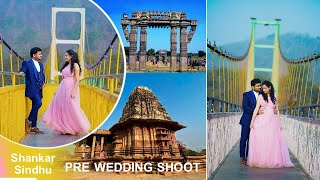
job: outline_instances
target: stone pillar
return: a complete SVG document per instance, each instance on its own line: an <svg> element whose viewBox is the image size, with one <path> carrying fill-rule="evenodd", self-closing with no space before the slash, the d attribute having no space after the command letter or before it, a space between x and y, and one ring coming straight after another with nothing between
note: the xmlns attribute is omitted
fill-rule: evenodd
<svg viewBox="0 0 320 180"><path fill-rule="evenodd" d="M123 137L122 146L124 149L127 145L127 132L125 131L123 131L124 136Z"/></svg>
<svg viewBox="0 0 320 180"><path fill-rule="evenodd" d="M137 142L136 144L140 149L143 145L143 139L142 134L143 136L142 131L142 130L141 126L138 126L136 129L136 140Z"/></svg>
<svg viewBox="0 0 320 180"><path fill-rule="evenodd" d="M141 127L141 140L142 154L145 155L145 140L144 127Z"/></svg>
<svg viewBox="0 0 320 180"><path fill-rule="evenodd" d="M146 67L146 52L147 36L147 25L141 25L140 34L140 46L139 63L139 70L144 71Z"/></svg>
<svg viewBox="0 0 320 180"><path fill-rule="evenodd" d="M182 71L186 71L187 69L187 43L188 45L187 38L187 26L181 26L180 29L180 70Z"/></svg>
<svg viewBox="0 0 320 180"><path fill-rule="evenodd" d="M170 61L171 61L170 65L170 69L171 71L175 71L176 70L177 54L177 27L175 26L171 26L171 30L170 43L171 47L170 45L171 54Z"/></svg>
<svg viewBox="0 0 320 180"><path fill-rule="evenodd" d="M137 55L136 53L137 49L137 26L133 25L131 27L129 38L130 45L129 52L129 68L130 70L134 70L136 69L135 65L136 67Z"/></svg>
<svg viewBox="0 0 320 180"><path fill-rule="evenodd" d="M151 150L151 155L154 155L154 145L153 138L152 127L147 128L149 129L150 144Z"/></svg>
<svg viewBox="0 0 320 180"><path fill-rule="evenodd" d="M94 134L93 139L91 150L91 158L92 160L95 156L95 149L96 141L96 137Z"/></svg>
<svg viewBox="0 0 320 180"><path fill-rule="evenodd" d="M132 132L131 136L132 142L129 155L133 156L135 153L135 149L137 146L137 133L136 126L133 126L132 128Z"/></svg>
<svg viewBox="0 0 320 180"><path fill-rule="evenodd" d="M137 136L136 138L137 134L136 128L134 125L132 128L132 147L136 147L137 145Z"/></svg>
<svg viewBox="0 0 320 180"><path fill-rule="evenodd" d="M127 143L125 150L126 149L125 153L126 151L125 155L126 155L130 154L130 150L132 138L131 135L132 134L131 131L132 131L131 128L128 128L127 131L128 132Z"/></svg>
<svg viewBox="0 0 320 180"><path fill-rule="evenodd" d="M100 145L101 143L100 151L104 150L104 137L101 137L101 142Z"/></svg>

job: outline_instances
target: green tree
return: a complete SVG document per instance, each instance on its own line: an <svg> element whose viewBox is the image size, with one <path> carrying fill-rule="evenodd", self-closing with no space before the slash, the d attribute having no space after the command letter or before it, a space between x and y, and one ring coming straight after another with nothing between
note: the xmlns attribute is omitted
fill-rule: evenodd
<svg viewBox="0 0 320 180"><path fill-rule="evenodd" d="M206 155L206 149L201 149L200 152L201 155Z"/></svg>
<svg viewBox="0 0 320 180"><path fill-rule="evenodd" d="M203 57L207 55L206 54L204 51L198 51L198 55L199 57Z"/></svg>
<svg viewBox="0 0 320 180"><path fill-rule="evenodd" d="M148 50L147 53L148 56L155 55L155 50L152 48Z"/></svg>

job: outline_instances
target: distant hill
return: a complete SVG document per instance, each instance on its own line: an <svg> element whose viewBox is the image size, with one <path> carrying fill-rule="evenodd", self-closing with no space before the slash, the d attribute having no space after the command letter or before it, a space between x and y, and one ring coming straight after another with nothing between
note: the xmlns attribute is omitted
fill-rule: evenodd
<svg viewBox="0 0 320 180"><path fill-rule="evenodd" d="M294 59L302 57L308 55L312 55L316 51L317 53L320 52L320 37L311 37L310 35L306 34L290 33L285 34L281 34L280 39L280 47L282 52L284 56L290 59L294 58ZM273 49L263 49L255 48L256 54L256 66L261 67L271 67L272 63L273 55ZM244 41L223 45L222 46L223 49L226 50L236 56L241 56L245 54L249 46L249 40ZM274 33L263 38L256 40L256 44L274 44Z"/></svg>
<svg viewBox="0 0 320 180"><path fill-rule="evenodd" d="M37 46L41 47L44 51L44 58L45 60L51 44L51 9L54 3L56 7L73 7L78 8L84 6L86 9L86 27L87 33L86 46L86 51L87 53L89 48L94 62L95 61L102 56L116 32L112 25L104 14L90 2L82 0L22 0L1 0L0 3L1 10L0 21L0 32L5 40L24 57L29 59L29 51L32 47ZM57 37L61 39L78 39L80 34L80 14L76 13L57 13ZM60 60L64 61L63 55L68 48L77 49L77 46L67 45L58 45L59 59ZM6 47L3 51L7 51Z"/></svg>

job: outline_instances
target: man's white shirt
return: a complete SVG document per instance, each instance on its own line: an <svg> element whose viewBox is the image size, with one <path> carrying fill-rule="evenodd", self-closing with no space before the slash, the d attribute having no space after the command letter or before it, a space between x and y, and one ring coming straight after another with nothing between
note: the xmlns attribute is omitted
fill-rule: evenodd
<svg viewBox="0 0 320 180"><path fill-rule="evenodd" d="M40 71L40 66L38 62L32 59L36 68L39 73Z"/></svg>
<svg viewBox="0 0 320 180"><path fill-rule="evenodd" d="M256 100L257 100L259 93L253 90Z"/></svg>

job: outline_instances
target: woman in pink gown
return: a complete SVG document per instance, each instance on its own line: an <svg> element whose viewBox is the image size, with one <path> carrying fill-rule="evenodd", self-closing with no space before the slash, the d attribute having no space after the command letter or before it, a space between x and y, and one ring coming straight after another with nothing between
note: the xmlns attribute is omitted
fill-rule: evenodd
<svg viewBox="0 0 320 180"><path fill-rule="evenodd" d="M68 50L65 55L66 62L61 69L62 75L62 80L44 116L44 121L49 128L62 134L72 135L85 134L89 133L91 126L86 116L80 106L79 80L80 78L81 68L79 63L78 54L72 50Z"/></svg>
<svg viewBox="0 0 320 180"><path fill-rule="evenodd" d="M265 80L262 84L262 88L263 92L258 96L257 103L256 107L253 114L250 127L249 148L247 164L252 167L266 168L270 168L293 167L294 165L290 159L288 148L285 141L282 126L280 120L280 115L276 98L274 94L274 88L271 82ZM260 115L257 115L259 108L264 108L264 113ZM278 114L274 114L274 110L276 108Z"/></svg>

